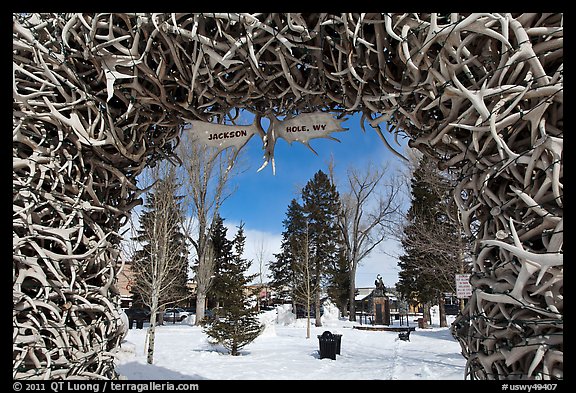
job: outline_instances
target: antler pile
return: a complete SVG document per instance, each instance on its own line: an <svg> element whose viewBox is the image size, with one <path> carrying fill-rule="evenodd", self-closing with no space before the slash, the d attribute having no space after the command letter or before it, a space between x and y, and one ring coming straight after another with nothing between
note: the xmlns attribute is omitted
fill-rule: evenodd
<svg viewBox="0 0 576 393"><path fill-rule="evenodd" d="M472 268L473 295L453 328L468 361L469 378L496 379L531 378L538 379L563 378L563 156L563 14L281 14L48 14L14 15L13 32L13 267L14 271L13 378L114 378L113 352L122 337L115 280L120 229L132 207L141 202L135 176L158 159L170 157L184 123L194 120L215 121L234 120L240 108L261 116L279 116L318 111L346 114L360 111L383 140L394 151L378 124L390 122L395 137L404 132L411 138L411 145L461 171L462 180L454 192L465 230L479 240Z"/></svg>

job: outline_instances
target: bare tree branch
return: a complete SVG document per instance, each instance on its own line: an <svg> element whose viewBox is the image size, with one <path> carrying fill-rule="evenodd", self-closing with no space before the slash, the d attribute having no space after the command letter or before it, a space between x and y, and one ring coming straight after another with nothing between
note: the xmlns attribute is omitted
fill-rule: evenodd
<svg viewBox="0 0 576 393"><path fill-rule="evenodd" d="M355 321L355 278L357 269L362 260L384 241L391 237L390 228L397 218L401 211L401 185L393 178L385 182L385 176L388 172L388 163L377 169L370 163L361 169L352 167L348 168L345 191L340 191L341 209L338 218L338 223L345 247L346 256L349 264L350 279L349 296L350 321ZM334 163L330 162L329 167L330 177L334 183Z"/></svg>
<svg viewBox="0 0 576 393"><path fill-rule="evenodd" d="M152 183L148 200L149 211L141 213L139 220L139 229L133 228L133 232L139 234L139 238L144 240L147 244L137 250L133 250L131 257L133 270L135 277L133 290L149 308L151 313L148 334L147 363L153 363L156 324L158 315L165 305L185 299L187 294L178 295L178 283L186 272L188 266L186 245L175 243L174 234L181 232L183 215L174 210L178 208L174 193L177 189L174 167L170 163L162 162L150 170L150 176ZM132 248L136 244L131 242Z"/></svg>
<svg viewBox="0 0 576 393"><path fill-rule="evenodd" d="M192 215L196 217L197 227L194 233L189 233L189 237L195 249L197 261L194 267L194 281L196 285L196 325L200 324L204 316L207 296L211 286L215 266L214 253L210 244L211 230L211 225L225 200L237 190L230 184L232 177L238 174L237 163L239 155L230 148L222 151L197 143L192 136L185 134L178 148L178 152L183 162L182 166L183 170L182 177L188 197L184 201Z"/></svg>

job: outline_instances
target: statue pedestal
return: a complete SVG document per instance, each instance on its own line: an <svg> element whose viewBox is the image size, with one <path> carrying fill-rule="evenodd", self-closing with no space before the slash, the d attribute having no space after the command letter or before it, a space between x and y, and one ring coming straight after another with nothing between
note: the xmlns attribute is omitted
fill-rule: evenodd
<svg viewBox="0 0 576 393"><path fill-rule="evenodd" d="M380 296L378 297L373 297L373 308L375 318L374 320L374 324L381 325L390 325L390 310L388 297Z"/></svg>

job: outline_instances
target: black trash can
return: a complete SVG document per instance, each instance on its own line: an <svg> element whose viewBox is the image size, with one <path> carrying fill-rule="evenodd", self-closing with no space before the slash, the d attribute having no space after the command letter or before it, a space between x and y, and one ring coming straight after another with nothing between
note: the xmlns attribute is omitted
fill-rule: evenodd
<svg viewBox="0 0 576 393"><path fill-rule="evenodd" d="M341 339L342 335L340 334L333 334L333 335L336 340L336 354L339 355L341 354Z"/></svg>
<svg viewBox="0 0 576 393"><path fill-rule="evenodd" d="M139 329L143 329L144 320L142 319L137 319L136 322L136 328Z"/></svg>
<svg viewBox="0 0 576 393"><path fill-rule="evenodd" d="M336 360L336 353L337 341L333 334L329 331L325 331L322 335L318 335L319 343L319 347L320 359L327 358L334 360Z"/></svg>

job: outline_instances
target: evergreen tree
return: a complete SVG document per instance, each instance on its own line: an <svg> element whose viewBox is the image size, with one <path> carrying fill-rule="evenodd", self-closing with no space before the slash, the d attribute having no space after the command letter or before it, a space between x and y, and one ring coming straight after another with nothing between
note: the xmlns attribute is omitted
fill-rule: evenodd
<svg viewBox="0 0 576 393"><path fill-rule="evenodd" d="M338 251L339 231L337 223L338 214L340 209L339 193L327 174L319 170L302 190L303 208L308 226L309 257L311 268L312 288L316 288L315 295L315 326L322 326L320 309L321 305L321 289L323 288L328 266L335 264L338 257Z"/></svg>
<svg viewBox="0 0 576 393"><path fill-rule="evenodd" d="M232 243L234 248L230 258L222 258L219 267L219 297L221 304L217 319L206 326L204 330L212 343L218 343L225 347L233 357L239 355L239 350L253 341L262 332L264 327L257 318L258 310L251 304L250 295L244 288L257 276L246 274L252 263L241 256L244 254L245 238L243 224L240 225Z"/></svg>
<svg viewBox="0 0 576 393"><path fill-rule="evenodd" d="M411 182L412 203L407 215L408 223L404 230L404 236L402 244L405 254L399 257L399 281L396 287L406 299L423 303L430 301L434 298L435 292L432 278L427 274L427 259L435 257L420 247L421 242L419 238L420 233L419 228L423 226L430 227L436 213L439 209L440 200L423 179L426 177L423 172L428 164L429 157L423 156L417 169L414 173Z"/></svg>
<svg viewBox="0 0 576 393"><path fill-rule="evenodd" d="M416 301L425 305L435 301L442 303L443 297L443 292L454 292L454 275L460 271L464 251L463 246L465 242L461 237L458 224L454 219L454 206L449 198L450 180L446 173L440 172L432 159L427 156L423 156L413 174L411 185L412 203L407 215L407 224L404 228L401 242L404 250L404 255L400 256L398 266L400 267L399 278L396 288L408 301Z"/></svg>
<svg viewBox="0 0 576 393"><path fill-rule="evenodd" d="M275 255L276 261L269 264L269 268L271 272L271 286L282 296L291 298L294 306L297 304L305 306L312 301L316 317L315 320L316 326L322 326L320 309L323 289L327 289L330 280L331 293L337 296L336 291L346 290L346 279L339 276L346 268L342 265L341 244L340 233L337 224L337 216L340 206L339 195L335 186L324 172L319 170L302 190L302 205L295 198L290 202L283 225L285 229L282 235L281 252ZM340 285L344 286L337 289Z"/></svg>
<svg viewBox="0 0 576 393"><path fill-rule="evenodd" d="M232 258L233 242L227 239L227 229L224 224L224 220L221 216L217 214L214 219L211 229L211 242L213 249L215 261L214 277L208 293L210 298L214 299L220 307L223 300L227 295L229 289L227 273L231 263Z"/></svg>
<svg viewBox="0 0 576 393"><path fill-rule="evenodd" d="M340 246L338 248L338 256L333 263L328 266L327 271L328 277L327 294L331 301L340 309L343 317L344 315L344 310L348 309L349 297L350 275L350 265L346 257L346 253L344 247Z"/></svg>
<svg viewBox="0 0 576 393"><path fill-rule="evenodd" d="M281 248L281 252L274 255L277 260L269 262L270 280L270 285L276 293L277 299L284 302L291 299L295 300L294 290L297 285L295 272L297 263L300 257L304 233L305 233L306 220L303 209L296 199L292 199L286 213L286 217L283 221L283 225L285 229L282 234Z"/></svg>

